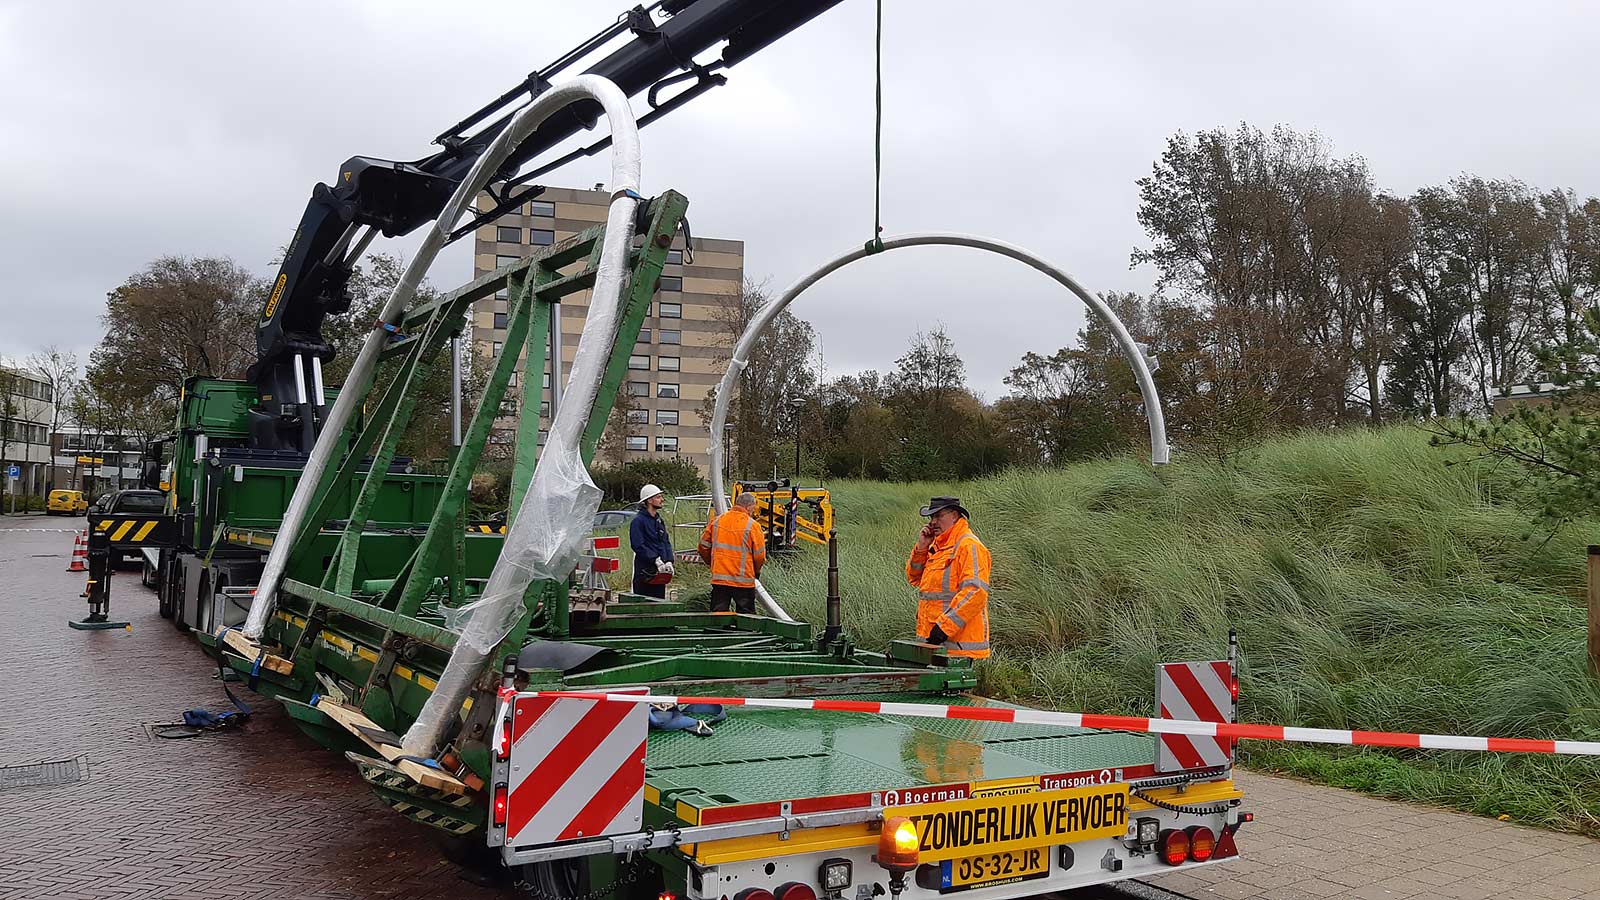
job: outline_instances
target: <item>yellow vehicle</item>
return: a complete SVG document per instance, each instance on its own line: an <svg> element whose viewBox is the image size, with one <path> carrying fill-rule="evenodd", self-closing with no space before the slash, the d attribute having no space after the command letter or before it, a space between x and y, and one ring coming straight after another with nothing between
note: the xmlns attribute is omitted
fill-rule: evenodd
<svg viewBox="0 0 1600 900"><path fill-rule="evenodd" d="M88 503L82 491L61 489L49 491L47 502L47 514L54 515L83 515L87 512Z"/></svg>
<svg viewBox="0 0 1600 900"><path fill-rule="evenodd" d="M752 517L762 525L768 536L769 549L791 549L799 539L826 547L828 535L833 529L833 509L828 491L823 488L801 488L791 485L789 478L761 483L741 480L733 483L731 500L743 493L752 493L757 504Z"/></svg>

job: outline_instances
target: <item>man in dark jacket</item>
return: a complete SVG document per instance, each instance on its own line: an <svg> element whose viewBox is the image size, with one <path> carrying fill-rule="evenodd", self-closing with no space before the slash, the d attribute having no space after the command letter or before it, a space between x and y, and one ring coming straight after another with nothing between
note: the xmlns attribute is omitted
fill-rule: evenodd
<svg viewBox="0 0 1600 900"><path fill-rule="evenodd" d="M667 528L659 513L664 503L664 491L656 485L646 484L641 491L640 498L641 512L630 523L630 545L634 555L632 593L662 599L666 598L666 585L675 573L673 564L674 556Z"/></svg>

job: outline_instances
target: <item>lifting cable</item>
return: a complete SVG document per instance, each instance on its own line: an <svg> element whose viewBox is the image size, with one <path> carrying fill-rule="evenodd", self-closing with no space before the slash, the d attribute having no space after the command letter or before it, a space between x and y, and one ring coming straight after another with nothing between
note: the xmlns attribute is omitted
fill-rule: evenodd
<svg viewBox="0 0 1600 900"><path fill-rule="evenodd" d="M874 169L874 228L871 239L864 245L868 253L877 253L883 251L881 216L882 131L883 108L882 85L882 73L883 0L877 0L876 7L875 88Z"/></svg>

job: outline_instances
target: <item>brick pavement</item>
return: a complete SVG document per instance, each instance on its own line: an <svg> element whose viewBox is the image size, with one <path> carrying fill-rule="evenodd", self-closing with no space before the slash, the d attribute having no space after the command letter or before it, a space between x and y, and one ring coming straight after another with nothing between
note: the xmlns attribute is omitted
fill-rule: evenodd
<svg viewBox="0 0 1600 900"><path fill-rule="evenodd" d="M226 708L227 703L196 643L156 615L154 599L131 572L117 575L112 613L133 622L133 631L75 632L63 623L83 615L82 576L64 572L71 548L71 533L26 530L69 527L73 519L0 518L0 766L85 755L93 776L79 785L0 791L0 900L56 900L60 898L311 898L315 900L428 897L505 898L511 895L470 885L440 854L428 829L413 825L377 803L347 763L304 737L273 702L255 703L257 714L243 731L176 741L149 740L141 724L174 721L186 707ZM1239 834L1243 859L1154 878L1151 883L1189 896L1276 900L1335 897L1368 900L1520 898L1600 900L1600 842L1251 773L1240 774L1257 822Z"/></svg>
<svg viewBox="0 0 1600 900"><path fill-rule="evenodd" d="M1477 816L1375 798L1328 787L1247 772L1238 777L1256 821L1239 831L1240 860L1151 879L1152 884L1193 897L1274 900L1312 900L1316 898L1356 898L1366 900L1526 898L1530 900L1600 900L1600 841L1525 827Z"/></svg>
<svg viewBox="0 0 1600 900"><path fill-rule="evenodd" d="M116 575L112 609L115 617L132 621L133 631L78 632L65 627L66 618L81 618L87 610L79 596L85 576L66 573L72 534L25 530L49 527L71 528L80 520L6 517L0 524L0 763L8 766L83 755L92 777L77 785L0 790L0 900L55 900L59 898L315 898L319 900L432 897L473 899L511 896L468 883L441 855L429 829L414 825L381 805L342 757L318 747L291 724L279 705L242 691L257 713L242 730L182 740L150 739L141 724L176 721L188 707L230 708L198 644L157 616L155 600L132 571Z"/></svg>

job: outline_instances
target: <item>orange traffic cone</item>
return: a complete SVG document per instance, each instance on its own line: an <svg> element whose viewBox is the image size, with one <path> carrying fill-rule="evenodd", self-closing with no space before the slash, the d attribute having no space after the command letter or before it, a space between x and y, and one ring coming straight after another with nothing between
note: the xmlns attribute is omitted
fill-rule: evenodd
<svg viewBox="0 0 1600 900"><path fill-rule="evenodd" d="M72 557L67 572L86 572L87 568L85 564L87 558L86 549L86 532L79 532L75 537L74 547Z"/></svg>

